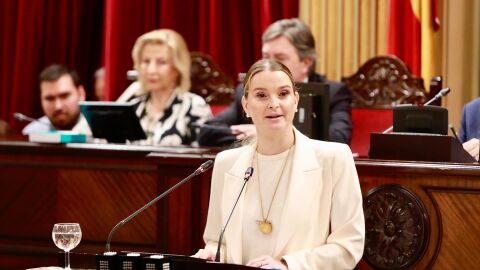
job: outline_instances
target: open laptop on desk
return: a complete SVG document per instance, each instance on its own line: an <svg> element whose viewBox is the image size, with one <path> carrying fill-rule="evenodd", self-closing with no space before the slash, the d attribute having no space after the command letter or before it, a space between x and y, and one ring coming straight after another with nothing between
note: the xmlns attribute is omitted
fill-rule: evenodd
<svg viewBox="0 0 480 270"><path fill-rule="evenodd" d="M86 119L95 138L103 138L112 143L124 143L128 140L130 141L146 139L146 134L145 134L138 118L135 113L135 103L100 102L90 101L80 102L80 110Z"/></svg>

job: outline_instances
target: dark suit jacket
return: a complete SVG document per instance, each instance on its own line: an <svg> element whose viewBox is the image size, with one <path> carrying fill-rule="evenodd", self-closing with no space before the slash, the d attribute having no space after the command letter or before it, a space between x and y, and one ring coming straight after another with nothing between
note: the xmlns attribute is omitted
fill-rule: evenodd
<svg viewBox="0 0 480 270"><path fill-rule="evenodd" d="M462 143L467 141L473 138L480 138L480 98L478 98L466 104L463 109L461 121L460 134L460 139Z"/></svg>
<svg viewBox="0 0 480 270"><path fill-rule="evenodd" d="M327 80L322 76L317 73L309 77L309 82L320 82L329 84L330 94L330 119L329 136L331 141L349 144L351 139L352 122L351 121L351 92L345 84ZM251 123L245 116L241 103L241 99L243 95L243 84L237 86L235 99L229 107L212 119L206 122L206 124L224 127L221 129L215 129L208 127L202 128L198 137L199 144L205 146L223 146L232 144L235 140L235 136L230 133L225 127L233 125Z"/></svg>

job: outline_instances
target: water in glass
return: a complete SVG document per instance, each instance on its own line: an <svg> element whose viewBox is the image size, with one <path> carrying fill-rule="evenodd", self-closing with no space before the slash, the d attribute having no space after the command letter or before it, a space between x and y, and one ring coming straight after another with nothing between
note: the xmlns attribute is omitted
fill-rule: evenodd
<svg viewBox="0 0 480 270"><path fill-rule="evenodd" d="M69 251L75 248L80 242L82 235L79 223L59 223L54 225L52 232L52 238L56 246L66 252L66 256L65 263L66 269L70 269Z"/></svg>

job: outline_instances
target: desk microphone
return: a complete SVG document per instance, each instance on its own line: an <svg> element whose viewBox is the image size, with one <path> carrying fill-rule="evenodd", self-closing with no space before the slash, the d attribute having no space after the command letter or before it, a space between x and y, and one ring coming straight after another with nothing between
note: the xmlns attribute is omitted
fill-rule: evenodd
<svg viewBox="0 0 480 270"><path fill-rule="evenodd" d="M424 106L426 106L430 104L438 99L440 99L440 98L445 96L451 92L450 88L446 87L448 88L444 88L439 91L439 93L438 93L431 99L424 104Z"/></svg>
<svg viewBox="0 0 480 270"><path fill-rule="evenodd" d="M461 140L460 140L456 131L453 125L451 124L448 125L448 126L452 133L455 139L461 144L462 144Z"/></svg>
<svg viewBox="0 0 480 270"><path fill-rule="evenodd" d="M205 162L197 169L191 174L179 182L169 189L158 196L136 211L132 214L115 225L115 226L109 233L106 245L106 252L110 252L110 243L113 235L119 228L132 219L156 202L170 193L174 190L188 181L192 178L206 171L211 168L213 164L213 160L209 160Z"/></svg>
<svg viewBox="0 0 480 270"><path fill-rule="evenodd" d="M13 115L15 119L16 119L20 121L34 122L39 123L43 125L50 126L46 123L42 122L37 119L30 117L27 116L21 113L17 112L16 111Z"/></svg>
<svg viewBox="0 0 480 270"><path fill-rule="evenodd" d="M434 97L422 105L425 106L426 106L443 97L449 94L451 90L451 89L447 87L442 89L434 96ZM384 134L389 132L392 131L393 127L393 125L391 126L382 132Z"/></svg>
<svg viewBox="0 0 480 270"><path fill-rule="evenodd" d="M236 200L234 205L226 222L221 232L218 243L217 250L215 258L215 262L220 262L220 252L222 239L227 226L230 219L238 202L244 188L247 182L251 177L253 174L253 167L248 167L243 178L244 182Z"/></svg>
<svg viewBox="0 0 480 270"><path fill-rule="evenodd" d="M194 128L203 128L213 130L221 131L231 133L231 130L229 126L221 125L204 124L192 123L189 125Z"/></svg>

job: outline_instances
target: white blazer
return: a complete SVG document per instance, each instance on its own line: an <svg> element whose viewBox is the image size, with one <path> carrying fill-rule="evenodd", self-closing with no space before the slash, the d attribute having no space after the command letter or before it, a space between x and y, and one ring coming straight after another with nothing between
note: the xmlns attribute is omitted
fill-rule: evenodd
<svg viewBox="0 0 480 270"><path fill-rule="evenodd" d="M292 173L279 226L279 235L274 250L274 254L266 254L278 259L284 258L291 270L298 269L353 269L363 255L365 232L365 224L362 205L362 197L358 178L351 151L347 145L336 143L312 140L295 130L296 143L293 155ZM216 254L219 235L241 188L245 171L251 164L256 144L221 152L217 155L213 171L208 215L204 238L207 249ZM245 264L242 260L242 220L244 192L243 192L224 235L221 248L221 262Z"/></svg>

